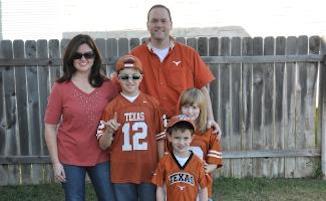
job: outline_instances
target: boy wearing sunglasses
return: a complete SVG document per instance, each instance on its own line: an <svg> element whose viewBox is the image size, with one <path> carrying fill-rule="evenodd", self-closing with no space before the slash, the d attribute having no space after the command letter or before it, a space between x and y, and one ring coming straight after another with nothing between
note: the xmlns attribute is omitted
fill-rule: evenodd
<svg viewBox="0 0 326 201"><path fill-rule="evenodd" d="M111 177L117 201L148 201L155 200L156 187L151 182L151 177L156 167L159 157L163 155L163 149L164 145L161 134L162 126L161 114L158 103L154 98L141 92L139 86L143 78L142 64L137 57L130 55L126 55L118 59L116 64L117 78L122 90L120 94L106 106L99 127L97 134L100 146L104 151L109 147L110 157L110 165Z"/></svg>

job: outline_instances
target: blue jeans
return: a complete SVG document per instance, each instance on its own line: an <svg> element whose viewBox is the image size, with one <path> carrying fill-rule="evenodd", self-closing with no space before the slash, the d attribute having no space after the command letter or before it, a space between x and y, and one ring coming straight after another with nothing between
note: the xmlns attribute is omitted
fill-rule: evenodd
<svg viewBox="0 0 326 201"><path fill-rule="evenodd" d="M150 183L132 184L134 183L121 183L123 184L114 183L113 186L115 192L116 198L117 201L155 201L156 199L156 186Z"/></svg>
<svg viewBox="0 0 326 201"><path fill-rule="evenodd" d="M66 182L62 184L65 194L65 201L85 201L85 177L87 172L89 176L95 190L97 197L99 201L115 201L115 198L111 181L109 171L109 164L106 160L106 162L101 163L94 166L86 166L63 165L65 170L66 178Z"/></svg>

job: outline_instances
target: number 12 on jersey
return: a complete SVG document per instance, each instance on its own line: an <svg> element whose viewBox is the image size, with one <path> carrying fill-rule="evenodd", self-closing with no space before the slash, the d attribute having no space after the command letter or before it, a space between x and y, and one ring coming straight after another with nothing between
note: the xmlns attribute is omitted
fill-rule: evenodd
<svg viewBox="0 0 326 201"><path fill-rule="evenodd" d="M147 136L148 132L148 128L146 123L144 122L127 122L122 126L123 140L122 151L144 150L148 150L148 144L145 140ZM131 137L131 131L135 132L134 133Z"/></svg>

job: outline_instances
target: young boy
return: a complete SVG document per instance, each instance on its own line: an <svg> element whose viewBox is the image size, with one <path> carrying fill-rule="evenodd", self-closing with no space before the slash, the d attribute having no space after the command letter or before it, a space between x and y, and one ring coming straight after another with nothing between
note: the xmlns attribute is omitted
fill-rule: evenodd
<svg viewBox="0 0 326 201"><path fill-rule="evenodd" d="M210 179L209 175L205 173L203 161L200 159L189 150L195 129L195 125L191 119L184 115L172 116L168 123L167 130L167 137L172 146L172 153L166 153L160 161L152 179L152 182L157 186L156 195L157 201L196 201L197 195L199 190L199 201L207 201L208 197L207 186Z"/></svg>
<svg viewBox="0 0 326 201"><path fill-rule="evenodd" d="M117 201L155 201L155 186L151 182L151 177L158 162L159 155L163 156L163 150L164 144L159 135L162 125L161 116L158 103L154 98L143 93L138 89L143 77L142 72L142 65L138 58L131 55L126 55L118 59L116 64L117 78L122 90L120 94L107 105L103 113L101 123L97 135L100 147L104 150L110 147L110 165L111 177Z"/></svg>

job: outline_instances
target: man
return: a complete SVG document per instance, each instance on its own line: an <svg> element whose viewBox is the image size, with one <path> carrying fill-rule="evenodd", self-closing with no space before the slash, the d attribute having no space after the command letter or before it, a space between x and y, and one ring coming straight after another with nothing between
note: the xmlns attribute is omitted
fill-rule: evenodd
<svg viewBox="0 0 326 201"><path fill-rule="evenodd" d="M169 35L172 28L172 19L169 9L163 5L154 5L148 12L147 27L150 34L150 39L145 43L137 47L131 51L131 54L137 56L141 61L143 65L144 73L143 81L140 87L142 91L151 95L158 99L163 111L169 118L177 114L177 105L179 97L182 91L188 88L195 87L201 89L205 95L209 103L208 112L208 127L215 127L215 132L219 133L220 129L218 125L214 120L210 97L206 85L215 79L210 70L200 57L198 53L192 48L177 42Z"/></svg>

